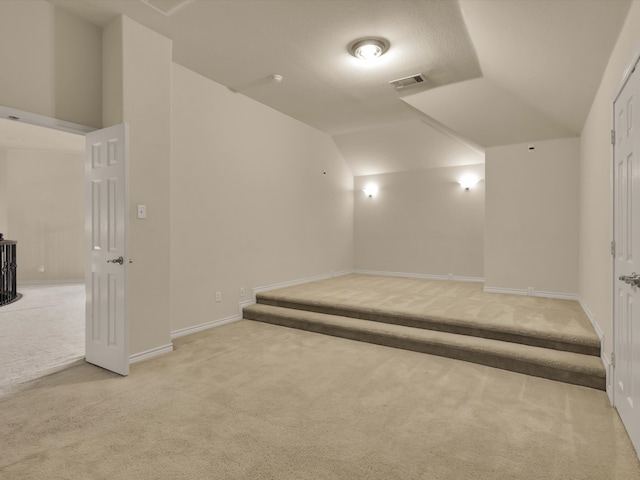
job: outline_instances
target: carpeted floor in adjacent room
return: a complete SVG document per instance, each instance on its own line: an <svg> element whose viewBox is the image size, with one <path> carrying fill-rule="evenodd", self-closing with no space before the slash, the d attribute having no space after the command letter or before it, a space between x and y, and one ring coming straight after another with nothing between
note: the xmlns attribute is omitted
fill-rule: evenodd
<svg viewBox="0 0 640 480"><path fill-rule="evenodd" d="M0 396L10 392L23 382L40 377L84 360L85 348L85 283L61 283L57 284L19 285L18 291L22 294L22 298L16 302L0 307Z"/></svg>
<svg viewBox="0 0 640 480"><path fill-rule="evenodd" d="M440 357L374 345L267 324L244 320L175 340L173 353L133 365L130 377L123 378L87 364L77 365L22 386L20 390L0 397L0 476L3 480L32 479L341 479L494 479L557 479L640 480L640 463L618 417L604 392Z"/></svg>

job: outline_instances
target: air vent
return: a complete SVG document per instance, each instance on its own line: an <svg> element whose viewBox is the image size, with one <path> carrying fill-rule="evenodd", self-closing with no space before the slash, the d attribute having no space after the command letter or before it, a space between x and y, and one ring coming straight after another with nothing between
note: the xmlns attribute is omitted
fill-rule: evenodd
<svg viewBox="0 0 640 480"><path fill-rule="evenodd" d="M389 84L393 86L396 90L400 90L409 87L425 83L426 79L422 73L414 75L395 80L389 82Z"/></svg>
<svg viewBox="0 0 640 480"><path fill-rule="evenodd" d="M192 2L194 0L140 0L141 2L168 17L175 13L179 9Z"/></svg>

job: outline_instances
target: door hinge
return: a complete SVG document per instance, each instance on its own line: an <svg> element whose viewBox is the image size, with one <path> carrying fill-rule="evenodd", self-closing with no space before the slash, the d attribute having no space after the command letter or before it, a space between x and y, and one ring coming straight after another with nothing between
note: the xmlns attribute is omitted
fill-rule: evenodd
<svg viewBox="0 0 640 480"><path fill-rule="evenodd" d="M611 352L611 364L615 369L615 352Z"/></svg>
<svg viewBox="0 0 640 480"><path fill-rule="evenodd" d="M615 145L615 130L611 130L610 132L611 136L610 140L611 144L611 145Z"/></svg>
<svg viewBox="0 0 640 480"><path fill-rule="evenodd" d="M611 255L615 257L615 241L611 241L611 245L610 249Z"/></svg>

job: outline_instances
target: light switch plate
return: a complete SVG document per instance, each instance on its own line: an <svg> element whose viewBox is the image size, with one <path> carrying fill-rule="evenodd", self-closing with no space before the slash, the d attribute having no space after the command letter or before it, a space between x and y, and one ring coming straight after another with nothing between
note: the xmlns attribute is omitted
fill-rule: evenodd
<svg viewBox="0 0 640 480"><path fill-rule="evenodd" d="M140 219L146 219L147 217L146 205L137 205L137 218Z"/></svg>

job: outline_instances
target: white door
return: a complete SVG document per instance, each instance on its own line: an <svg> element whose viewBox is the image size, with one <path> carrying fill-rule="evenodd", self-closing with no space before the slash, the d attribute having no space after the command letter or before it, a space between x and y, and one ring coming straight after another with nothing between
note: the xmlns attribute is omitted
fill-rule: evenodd
<svg viewBox="0 0 640 480"><path fill-rule="evenodd" d="M635 158L636 153L640 154L640 132L635 135L635 127L640 125L640 102L635 106L635 100L640 98L640 71L631 74L619 95L614 102L614 129L615 133L614 156L614 284L614 403L637 451L640 455L640 277L635 277L636 273L640 273L640 159Z"/></svg>
<svg viewBox="0 0 640 480"><path fill-rule="evenodd" d="M126 303L126 288L128 264L127 249L128 203L128 126L123 124L92 132L86 135L85 178L85 219L86 333L86 361L122 375L129 375L129 334Z"/></svg>

